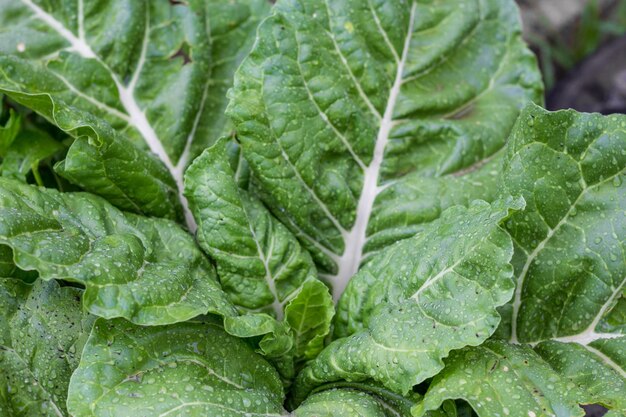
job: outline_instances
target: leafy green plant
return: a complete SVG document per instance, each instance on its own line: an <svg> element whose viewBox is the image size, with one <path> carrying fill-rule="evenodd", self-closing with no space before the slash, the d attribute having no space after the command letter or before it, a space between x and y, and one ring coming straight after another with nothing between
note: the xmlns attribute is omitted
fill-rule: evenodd
<svg viewBox="0 0 626 417"><path fill-rule="evenodd" d="M0 133L0 416L347 416L583 416L582 404L602 404L615 416L626 414L626 189L626 117L546 111L540 107L543 87L535 60L522 41L517 10L511 0L279 0L274 6L263 0L116 1L0 1L0 91L4 96Z"/></svg>

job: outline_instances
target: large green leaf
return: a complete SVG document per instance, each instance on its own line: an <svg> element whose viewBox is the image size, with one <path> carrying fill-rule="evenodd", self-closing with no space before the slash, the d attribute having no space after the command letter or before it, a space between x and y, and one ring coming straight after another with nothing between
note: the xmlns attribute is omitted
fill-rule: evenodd
<svg viewBox="0 0 626 417"><path fill-rule="evenodd" d="M0 178L0 244L12 247L15 265L24 270L36 270L43 280L60 279L85 285L84 305L92 313L106 318L123 317L136 323L148 325L165 324L189 319L208 312L233 316L234 309L219 286L212 267L188 234L172 221L161 219L154 219L123 213L99 197L84 193L61 193L55 190L38 188L17 181Z"/></svg>
<svg viewBox="0 0 626 417"><path fill-rule="evenodd" d="M316 278L316 270L310 255L303 249L289 230L275 219L258 199L238 187L239 166L232 166L227 153L227 139L221 139L194 161L185 175L185 193L198 226L197 239L200 246L215 260L222 287L232 301L244 313L268 313L279 320L284 318L286 329L270 317L233 317L226 320L226 330L241 337L248 337L271 333L291 333L291 339L277 345L266 340L261 344L272 350L264 353L281 356L288 351L298 359L314 357L323 347L323 339L328 333L334 312L332 299L326 286Z"/></svg>
<svg viewBox="0 0 626 417"><path fill-rule="evenodd" d="M186 416L191 417L219 416L223 417L260 416L283 416L287 414L282 407L284 396L280 380L275 370L243 341L228 335L215 323L189 322L157 327L137 327L123 320L106 321L99 319L84 349L80 365L72 377L68 398L68 408L74 417L111 417L137 415L144 417Z"/></svg>
<svg viewBox="0 0 626 417"><path fill-rule="evenodd" d="M28 80L21 92L49 94L51 101L65 103L103 119L140 149L153 152L162 162L172 178L173 187L182 192L183 172L192 159L209 143L218 137L210 137L223 129L224 91L230 84L234 69L250 45L256 22L267 12L269 5L261 0L239 0L235 2L201 1L178 2L138 0L118 0L105 2L94 0L63 0L52 3L34 0L1 0L0 5L0 53L17 55L46 66L47 78L56 80L52 89L33 73L23 73ZM92 190L104 187L92 172L90 164L94 151L81 144L69 154L65 169L71 164L73 172L62 171L73 181ZM120 159L120 155L109 153L104 159ZM160 212L151 212L140 206L146 213L162 216ZM188 226L193 227L192 218L187 216ZM137 193L142 186L130 187ZM169 199L179 197L175 192Z"/></svg>
<svg viewBox="0 0 626 417"><path fill-rule="evenodd" d="M503 192L523 196L527 202L526 209L512 216L506 227L516 243L515 267L518 284L512 310L511 341L538 342L555 338L585 344L597 339L612 338L625 330L616 325L612 331L603 319L626 291L626 223L623 216L626 203L626 116L604 116L566 111L551 113L533 105L523 113L512 136L503 179Z"/></svg>
<svg viewBox="0 0 626 417"><path fill-rule="evenodd" d="M509 301L513 293L512 268L509 262L513 252L510 236L500 228L500 223L507 217L511 208L521 208L521 201L498 202L493 206L477 200L468 207L456 206L445 211L439 219L431 223L418 235L400 242L382 252L360 270L351 281L340 301L338 323L339 333L348 336L334 341L299 374L294 395L296 403L302 401L313 388L324 383L340 380L357 381L372 379L397 392L405 394L415 385L436 374L443 368L442 360L451 350L481 343L494 332L500 321L496 308Z"/></svg>
<svg viewBox="0 0 626 417"><path fill-rule="evenodd" d="M503 192L524 197L527 202L525 210L515 213L506 224L515 244L514 262L517 287L505 331L512 342L539 344L537 351L559 370L590 390L590 396L580 401L605 403L609 408L626 409L626 316L617 312L626 295L626 224L623 217L626 204L626 117L619 115L606 117L595 114L582 114L572 111L548 112L533 105L523 112L511 138L503 179ZM600 389L601 384L611 389Z"/></svg>
<svg viewBox="0 0 626 417"><path fill-rule="evenodd" d="M234 121L245 155L260 186L262 199L307 246L321 270L329 276L336 300L367 255L400 237L407 237L455 203L467 204L475 198L491 199L495 196L494 177L481 175L499 168L498 151L502 148L521 107L530 100L541 101L541 82L535 61L522 42L516 7L511 0L456 0L428 1L376 0L357 2L342 0L278 0L274 14L259 26L259 39L237 73L227 112ZM456 196L433 200L417 191L427 187L437 196L449 192ZM398 201L401 195L404 216L391 209Z"/></svg>
<svg viewBox="0 0 626 417"><path fill-rule="evenodd" d="M470 404L480 417L506 416L515 417L561 417L584 416L584 411L578 406L579 398L574 384L559 375L530 348L523 346L514 346L502 341L489 341L480 346L468 348L454 352L446 360L446 369L435 377L422 403L415 407L414 415L419 417L429 410L437 410L445 399L462 399Z"/></svg>
<svg viewBox="0 0 626 417"><path fill-rule="evenodd" d="M66 396L71 374L78 365L79 358L95 317L84 312L81 303L83 291L72 287L61 287L55 282L38 281L31 286L12 279L0 279L0 415L15 417L56 417L69 416L66 410Z"/></svg>

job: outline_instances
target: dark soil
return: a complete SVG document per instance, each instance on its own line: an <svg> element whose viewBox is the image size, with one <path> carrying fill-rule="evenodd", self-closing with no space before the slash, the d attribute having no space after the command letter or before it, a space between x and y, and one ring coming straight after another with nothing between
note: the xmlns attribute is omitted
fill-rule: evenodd
<svg viewBox="0 0 626 417"><path fill-rule="evenodd" d="M597 112L605 114L620 113L626 113L626 36L622 36L603 46L566 75L552 90L547 97L547 107L551 110L570 108L585 112Z"/></svg>

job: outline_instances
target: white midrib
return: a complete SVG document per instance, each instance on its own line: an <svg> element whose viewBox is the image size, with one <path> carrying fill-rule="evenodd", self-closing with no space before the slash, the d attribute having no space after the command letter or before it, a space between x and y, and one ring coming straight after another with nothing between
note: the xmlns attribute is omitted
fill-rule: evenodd
<svg viewBox="0 0 626 417"><path fill-rule="evenodd" d="M271 241L267 256L265 255L255 232L250 222L248 222L253 239L257 247L258 255L264 266L265 272L264 278L267 286L273 298L272 308L277 316L278 320L282 320L283 314L283 307L279 299L277 290L269 263L269 259L272 255L274 242L274 238Z"/></svg>
<svg viewBox="0 0 626 417"><path fill-rule="evenodd" d="M561 342L574 342L585 346L594 341L602 339L612 339L626 336L626 335L617 333L599 333L595 331L600 321L607 312L613 303L621 294L623 289L626 284L626 276L622 281L620 285L616 287L611 295L603 305L587 328L578 334L551 339Z"/></svg>
<svg viewBox="0 0 626 417"><path fill-rule="evenodd" d="M378 186L378 180L384 156L384 152L389 139L389 135L393 125L393 114L403 81L403 74L407 59L413 29L416 6L414 1L411 9L408 32L404 43L402 55L398 63L395 79L390 92L387 104L376 139L373 158L371 162L364 171L362 192L361 192L357 206L355 223L350 231L342 233L345 244L344 252L338 261L338 271L333 281L333 298L337 301L347 285L351 277L357 272L363 257L363 251L367 238L366 233L376 197L383 188Z"/></svg>
<svg viewBox="0 0 626 417"><path fill-rule="evenodd" d="M134 90L145 61L149 37L149 19L147 18L146 28L139 60L130 82L125 86L113 72L94 52L86 41L84 31L82 1L79 1L79 37L76 36L51 15L35 4L30 0L20 0L34 12L36 16L54 30L61 36L70 43L72 49L86 59L95 59L103 65L109 72L116 86L121 103L128 114L128 122L141 134L149 148L164 164L171 174L177 185L179 198L183 206L186 223L191 232L195 232L197 227L190 210L186 199L183 194L184 186L183 179L185 170L189 161L190 151L189 143L186 144L185 149L178 162L174 164L165 150L158 136L149 122L144 112L140 107L134 96ZM198 122L196 117L188 142L193 138ZM206 90L203 96L203 103L206 96Z"/></svg>

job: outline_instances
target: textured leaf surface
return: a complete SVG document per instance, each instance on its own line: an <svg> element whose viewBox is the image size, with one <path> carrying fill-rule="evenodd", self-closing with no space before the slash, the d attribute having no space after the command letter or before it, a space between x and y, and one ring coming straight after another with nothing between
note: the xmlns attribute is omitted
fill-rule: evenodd
<svg viewBox="0 0 626 417"><path fill-rule="evenodd" d="M49 78L55 81L54 89L31 75L25 90L29 93L49 93L53 102L62 102L92 114L106 121L141 150L153 152L163 162L177 189L182 193L183 173L189 163L204 147L217 138L224 125L225 89L229 88L234 70L251 44L256 23L269 9L268 3L260 0L239 0L234 2L198 1L183 2L119 0L104 2L93 0L64 0L52 3L33 0L1 0L0 5L0 21L4 22L0 36L0 53L17 55L44 65ZM101 187L86 164L94 152L83 148L74 150L74 173L67 176L82 186ZM187 217L189 227L193 226L192 219ZM109 154L106 159L121 157ZM170 198L178 198L176 191Z"/></svg>
<svg viewBox="0 0 626 417"><path fill-rule="evenodd" d="M309 254L301 248L295 237L266 210L262 203L237 186L236 172L232 169L226 151L227 140L222 139L213 147L205 151L200 158L196 159L186 174L186 194L198 226L197 238L200 245L216 262L222 286L235 304L246 310L267 310L282 318L285 304L294 296L306 279L314 279L316 271Z"/></svg>
<svg viewBox="0 0 626 417"><path fill-rule="evenodd" d="M228 113L233 118L245 155L262 190L263 199L286 225L305 243L321 270L331 278L335 298L339 297L350 278L369 254L399 237L407 237L419 229L419 224L433 220L449 205L494 196L487 177L466 180L467 188L460 186L458 177L471 174L491 160L502 147L522 105L530 100L540 101L541 84L535 62L521 40L517 12L512 1L476 0L428 2L416 1L370 1L318 0L310 1L282 0L275 5L275 14L260 24L258 42L237 73ZM437 195L450 187L455 195L434 204L419 194L424 176ZM405 200L398 212L390 209L399 195L410 197L413 193L415 200Z"/></svg>
<svg viewBox="0 0 626 417"><path fill-rule="evenodd" d="M439 219L431 223L417 236L404 240L385 250L364 267L352 280L341 300L337 326L341 335L351 335L334 341L299 374L295 394L296 402L303 400L312 388L323 383L340 380L357 381L372 379L397 392L404 394L417 384L441 370L443 366L441 359L454 349L481 343L494 332L501 319L495 308L508 302L513 293L512 268L509 263L513 250L510 238L499 226L511 208L520 208L521 201L498 202L493 206L477 200L468 208L457 206L446 210Z"/></svg>
<svg viewBox="0 0 626 417"><path fill-rule="evenodd" d="M626 317L623 313L626 278L626 222L624 218L626 203L626 117L619 115L606 117L595 114L582 114L571 111L551 113L534 106L524 111L512 135L503 180L503 192L523 196L527 202L525 210L515 213L506 224L515 242L516 293L510 309L510 340L514 342L546 342L539 345L538 350L554 367L580 385L588 387L588 394L582 401L603 403L609 407L625 410L626 387Z"/></svg>
<svg viewBox="0 0 626 417"><path fill-rule="evenodd" d="M527 202L526 209L513 215L506 226L516 243L516 274L518 285L513 305L511 337L512 341L531 342L560 338L584 343L622 333L623 329L618 326L604 334L605 316L624 294L626 281L626 223L623 216L626 203L626 117L582 114L571 111L551 113L534 106L524 112L513 134L503 181L505 193L523 196Z"/></svg>
<svg viewBox="0 0 626 417"><path fill-rule="evenodd" d="M295 417L393 417L409 414L400 414L393 405L387 404L381 399L360 391L347 389L334 389L311 395L300 407L293 412Z"/></svg>
<svg viewBox="0 0 626 417"><path fill-rule="evenodd" d="M61 287L55 282L38 281L31 286L12 279L0 279L0 415L15 417L69 416L65 404L68 386L71 374L78 365L79 358L95 317L83 312L81 302L83 291L77 288Z"/></svg>
<svg viewBox="0 0 626 417"><path fill-rule="evenodd" d="M332 299L326 286L317 279L316 269L310 256L288 229L275 219L259 200L238 186L238 167L232 166L227 153L227 139L222 139L197 158L186 173L185 192L198 226L197 239L201 247L215 260L222 287L232 301L244 313L266 312L280 320L284 318L287 328L269 317L233 317L226 321L226 330L243 338L269 333L288 333L288 338L277 344L278 340L264 340L265 353L271 356L283 355L290 351L298 360L313 356L321 350L323 339L328 333L334 312ZM268 336L275 339L280 335L275 334Z"/></svg>
<svg viewBox="0 0 626 417"><path fill-rule="evenodd" d="M214 0L204 0L204 4L211 47L210 76L207 93L196 131L196 136L191 145L191 154L190 161L224 135L231 135L233 127L224 113L227 104L226 93L233 83L233 74L244 58L249 52L255 39L256 30L260 21L269 14L271 7L270 1L264 0L236 0L232 1Z"/></svg>
<svg viewBox="0 0 626 417"><path fill-rule="evenodd" d="M554 416L559 417L584 416L584 411L578 405L579 400L578 393L573 383L560 376L529 347L509 345L507 342L489 341L482 345L452 352L446 362L446 369L435 377L422 403L415 407L414 415L418 417L424 415L425 411L438 409L445 399L462 399L470 404L480 417L502 416L519 417L543 417Z"/></svg>
<svg viewBox="0 0 626 417"><path fill-rule="evenodd" d="M136 323L149 325L164 324L186 320L208 312L226 315L234 315L234 310L219 285L212 267L189 235L173 222L162 219L152 219L130 214L124 214L99 197L83 193L60 193L54 190L38 188L12 180L0 179L0 243L13 248L15 264L23 270L37 270L43 280L60 279L85 284L84 304L91 313L108 318L123 317Z"/></svg>
<svg viewBox="0 0 626 417"><path fill-rule="evenodd" d="M69 393L68 408L74 417L108 417L137 414L143 417L160 416L216 416L229 417L252 416L283 416L283 390L276 371L244 342L227 334L217 324L189 322L157 327L139 327L122 320L105 321L101 319L96 322L93 332L84 350L80 366L72 377Z"/></svg>
<svg viewBox="0 0 626 417"><path fill-rule="evenodd" d="M578 399L579 403L587 404L598 403L610 409L626 412L626 373L623 368L626 361L626 337L599 341L586 345L549 341L540 343L535 349L542 357L547 362L561 375L574 382L582 394Z"/></svg>

